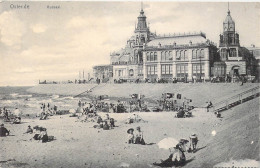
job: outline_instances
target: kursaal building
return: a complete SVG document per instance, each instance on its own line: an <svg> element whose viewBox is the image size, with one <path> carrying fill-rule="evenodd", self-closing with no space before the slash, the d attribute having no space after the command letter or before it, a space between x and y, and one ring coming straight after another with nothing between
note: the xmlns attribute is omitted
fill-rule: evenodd
<svg viewBox="0 0 260 168"><path fill-rule="evenodd" d="M105 82L108 78L112 78L115 80L123 79L133 81L137 79L147 79L154 80L163 79L167 80L175 78L179 81L191 81L194 79L201 79L210 80L210 76L223 76L228 75L232 76L237 75L254 75L256 67L254 65L255 59L246 48L240 46L238 33L235 30L235 23L232 19L229 11L223 23L223 34L220 35L220 39L219 48L213 43L206 39L206 34L201 32L197 33L176 34L160 36L155 33L150 32L150 28L147 24L145 15L143 9L141 9L137 24L135 27L134 34L127 42L126 47L117 52L110 53L110 65L97 66L93 67L94 77L101 79Z"/></svg>

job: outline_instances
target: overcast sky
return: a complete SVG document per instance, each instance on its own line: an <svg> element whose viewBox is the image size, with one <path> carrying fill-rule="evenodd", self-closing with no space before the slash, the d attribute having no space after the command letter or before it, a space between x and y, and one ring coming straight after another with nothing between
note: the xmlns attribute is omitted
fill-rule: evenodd
<svg viewBox="0 0 260 168"><path fill-rule="evenodd" d="M0 2L0 86L13 85L36 85L39 79L58 80L65 80L78 78L79 71L84 69L86 74L91 71L92 65L109 64L109 53L124 47L128 38L133 34L135 23L140 10L141 2L25 2ZM206 3L196 2L150 2L144 1L144 11L150 26L152 32L156 31L159 34L163 34L200 31L204 32L211 41L218 43L220 31L222 33L222 24L227 14L227 2L217 3L210 2ZM253 43L260 48L260 7L259 3L247 3L243 2L237 3L230 3L231 15L236 24L236 29L240 35L240 42L242 46L249 46ZM17 5L30 5L29 9L11 9L10 4ZM61 9L47 9L47 5L59 5Z"/></svg>

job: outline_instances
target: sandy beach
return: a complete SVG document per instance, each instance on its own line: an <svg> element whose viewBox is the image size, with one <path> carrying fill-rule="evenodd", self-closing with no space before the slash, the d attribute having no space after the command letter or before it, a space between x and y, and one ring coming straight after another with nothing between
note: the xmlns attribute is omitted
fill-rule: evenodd
<svg viewBox="0 0 260 168"><path fill-rule="evenodd" d="M23 118L21 124L17 124L5 123L5 127L12 132L10 136L0 138L0 167L61 167L65 168L74 167L134 167L156 167L152 163L161 161L159 159L167 159L170 153L169 150L159 149L157 143L161 140L167 137L172 137L176 139L187 138L193 133L197 134L199 139L198 146L198 151L195 153L185 153L187 161L184 167L210 167L227 165L229 166L246 164L256 168L259 164L259 97L242 104L221 113L223 118L218 118L211 112L206 112L206 108L196 108L192 110L193 118L174 118L176 112L136 112L148 123L141 123L125 124L125 120L133 113L109 113L110 117L113 117L116 121L114 129L108 130L93 128L96 123L92 122L79 122L77 118L66 115L61 115L51 116L46 120L39 120L32 112L40 107L30 109L30 113L29 117ZM173 85L158 85L156 92L150 92L147 85L141 85L130 91L126 89L133 86L129 84L127 85L120 85L115 92L108 90L117 86L112 85L102 86L93 91L91 95L98 94L104 91L119 99L123 97L127 97L129 93L137 92L141 89L148 99L152 98L155 93L159 95L166 89L182 93L188 97L198 97L193 102L199 106L203 106L208 99L212 97L213 103L220 101L229 96L256 86L251 84L240 87L239 85L219 84L190 85L185 89L185 85L177 88ZM47 100L57 103L64 100L67 101L62 102L63 108L75 107L79 98L73 100L72 96L77 94L80 91L75 88L69 95L62 96L61 90L45 96L43 100L42 95L29 103L36 103L35 106L39 106L38 104ZM49 136L55 136L56 140L46 143L31 140L34 134L23 134L26 130L28 125L34 126L38 125L47 128L47 132ZM135 128L139 125L144 133L144 139L147 145L143 145L127 144L127 130L130 128ZM46 87L51 88L55 86L47 86L32 87L30 91L34 90L37 94ZM103 118L106 113L98 112ZM87 86L82 85L81 90L85 90ZM204 87L204 92L199 91ZM214 130L217 134L211 134ZM20 104L24 103L24 101L19 101ZM70 103L68 107L65 103ZM25 110L30 108L25 106ZM220 90L215 93L214 90Z"/></svg>
<svg viewBox="0 0 260 168"><path fill-rule="evenodd" d="M149 123L143 123L125 124L124 122L131 113L115 114L110 114L111 117L115 118L117 127L111 130L105 130L93 128L94 123L77 122L77 118L71 117L67 115L57 116L51 116L48 120L28 119L24 119L21 125L4 124L10 130L12 135L1 139L1 167L153 167L152 163L161 159L166 159L170 153L166 150L158 148L157 143L162 139L166 137L173 137L177 139L184 138L188 138L191 133L196 132L199 138L198 149L197 153L186 153L187 161L186 167L211 167L218 163L223 162L230 159L224 157L212 158L212 152L221 154L225 154L230 149L235 150L233 154L229 154L231 159L236 153L240 153L236 159L240 159L246 156L250 159L258 159L259 146L258 137L259 133L255 130L259 127L255 124L250 126L250 131L245 139L241 139L239 135L230 132L234 131L239 134L237 131L241 131L239 127L244 127L247 121L243 118L233 121L229 118L238 117L240 109L237 107L222 114L224 119L218 119L211 113L207 113L205 109L197 109L193 110L194 118L174 118L175 112L147 113L139 113L137 114ZM37 125L46 127L49 135L55 136L57 140L47 143L42 143L31 139L33 134L22 134L26 130L28 125L34 126ZM141 145L127 144L127 129L136 127L140 125L144 133L144 139L148 145ZM250 113L246 113L246 119L254 117L256 121L258 114L254 109L258 108L255 106ZM236 143L228 142L222 143L233 137ZM218 133L214 136L211 134L214 129ZM254 100L254 102L247 102L253 104L260 100L258 99ZM250 147L244 143L250 144L252 140L254 142ZM249 152L243 148L255 149ZM103 117L106 113L98 113ZM232 149L237 146L238 144L239 148ZM236 123L239 121L244 123Z"/></svg>

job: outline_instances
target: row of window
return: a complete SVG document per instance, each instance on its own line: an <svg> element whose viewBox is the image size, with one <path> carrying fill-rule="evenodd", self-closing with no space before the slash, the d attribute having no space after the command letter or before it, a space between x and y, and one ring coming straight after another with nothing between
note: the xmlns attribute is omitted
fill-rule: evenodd
<svg viewBox="0 0 260 168"><path fill-rule="evenodd" d="M201 74L204 74L205 70L205 68L204 64L193 64L192 67L192 74L195 76L197 76ZM188 64L179 64L181 65L176 65L176 68L177 74L188 74ZM161 74L163 75L172 74L173 72L173 70L172 65L161 65ZM147 73L148 75L152 75L157 74L157 65L150 65L148 66L147 67Z"/></svg>
<svg viewBox="0 0 260 168"><path fill-rule="evenodd" d="M188 51L186 50L177 50L176 53L176 60L188 60ZM204 51L205 53L204 49L199 49L195 50L192 50L192 59L199 59L204 58ZM162 51L161 54L161 60L164 61L168 61L173 59L172 51ZM157 61L157 52L146 52L146 57L147 62L150 62Z"/></svg>
<svg viewBox="0 0 260 168"><path fill-rule="evenodd" d="M147 60L146 58L147 62L152 62L157 61L157 52L147 52L146 55Z"/></svg>
<svg viewBox="0 0 260 168"><path fill-rule="evenodd" d="M172 65L161 65L161 74L172 74Z"/></svg>
<svg viewBox="0 0 260 168"><path fill-rule="evenodd" d="M235 48L225 49L226 48L222 49L221 48L220 55L222 59L226 59L228 56L231 57L237 57L237 50Z"/></svg>
<svg viewBox="0 0 260 168"><path fill-rule="evenodd" d="M188 60L188 51L186 50L179 50L181 51L176 51L176 59L179 60Z"/></svg>
<svg viewBox="0 0 260 168"><path fill-rule="evenodd" d="M214 75L219 76L221 76L225 74L225 67L216 67L215 70Z"/></svg>
<svg viewBox="0 0 260 168"><path fill-rule="evenodd" d="M204 58L204 49L200 49L196 50L192 50L192 59L199 59Z"/></svg>
<svg viewBox="0 0 260 168"><path fill-rule="evenodd" d="M153 75L157 74L157 66L155 65L150 65L152 66L147 66L147 74L149 75Z"/></svg>
<svg viewBox="0 0 260 168"><path fill-rule="evenodd" d="M173 56L172 51L162 51L161 54L161 61L168 61L173 59Z"/></svg>

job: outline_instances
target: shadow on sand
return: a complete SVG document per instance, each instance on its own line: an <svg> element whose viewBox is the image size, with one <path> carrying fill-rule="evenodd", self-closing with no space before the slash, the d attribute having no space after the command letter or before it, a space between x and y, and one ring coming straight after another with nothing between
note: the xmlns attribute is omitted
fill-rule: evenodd
<svg viewBox="0 0 260 168"><path fill-rule="evenodd" d="M181 167L186 165L191 162L196 158L194 157L192 158L187 160L183 163L181 163L177 164L177 163L168 159L164 161L161 163L153 163L153 165L161 167L173 167L173 166L177 167Z"/></svg>
<svg viewBox="0 0 260 168"><path fill-rule="evenodd" d="M153 145L157 143L146 143L148 144L144 144L147 145Z"/></svg>
<svg viewBox="0 0 260 168"><path fill-rule="evenodd" d="M208 146L204 146L204 147L197 148L193 153L195 153L202 149L206 148Z"/></svg>

